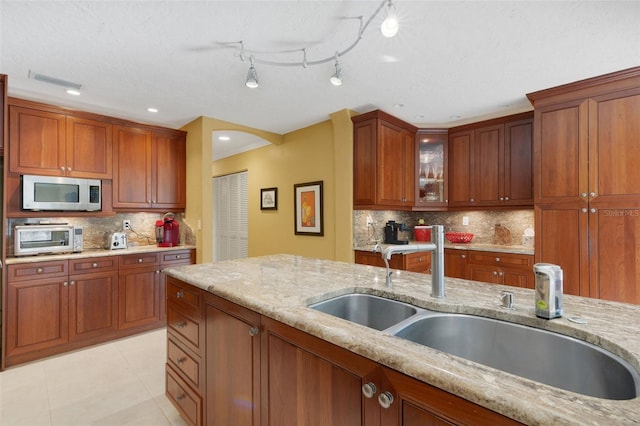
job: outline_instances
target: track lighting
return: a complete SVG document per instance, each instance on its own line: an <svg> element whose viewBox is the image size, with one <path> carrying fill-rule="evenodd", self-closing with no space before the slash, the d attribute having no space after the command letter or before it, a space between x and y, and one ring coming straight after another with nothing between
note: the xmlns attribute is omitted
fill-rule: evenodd
<svg viewBox="0 0 640 426"><path fill-rule="evenodd" d="M279 51L260 51L247 49L243 40L230 42L217 42L221 46L233 48L237 46L239 51L237 55L243 63L249 54L250 66L245 84L250 88L257 88L259 84L254 63L272 66L289 66L306 68L313 66L328 63L335 59L335 72L330 79L333 85L342 85L342 72L338 58L345 55L357 46L371 22L381 14L382 10L386 8L386 17L381 27L382 33L387 37L393 37L398 31L399 26L394 5L392 0L382 0L372 15L366 21L363 16L353 17L349 21L358 20L360 26L352 42L341 50L336 51L335 55L319 59L308 58L308 49L304 46L298 49ZM297 55L288 61L279 59L290 55ZM279 58L277 60L271 58Z"/></svg>
<svg viewBox="0 0 640 426"><path fill-rule="evenodd" d="M334 86L338 86L342 85L342 71L339 63L338 56L338 52L336 52L335 59L335 73L331 76L330 81Z"/></svg>
<svg viewBox="0 0 640 426"><path fill-rule="evenodd" d="M250 66L245 84L248 87L253 89L259 87L258 79L256 70L254 66L254 60L252 55L250 58Z"/></svg>
<svg viewBox="0 0 640 426"><path fill-rule="evenodd" d="M381 30L382 34L386 37L392 37L396 35L398 31L399 27L398 21L394 4L393 6L392 0L388 0L387 7L387 16L381 25Z"/></svg>

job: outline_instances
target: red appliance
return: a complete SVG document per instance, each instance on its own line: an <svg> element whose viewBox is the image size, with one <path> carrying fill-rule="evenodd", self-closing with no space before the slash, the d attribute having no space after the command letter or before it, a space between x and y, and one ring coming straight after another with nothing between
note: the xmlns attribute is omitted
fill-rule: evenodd
<svg viewBox="0 0 640 426"><path fill-rule="evenodd" d="M179 245L179 223L175 219L175 215L169 212L164 215L162 220L156 221L156 238L159 247L171 247Z"/></svg>

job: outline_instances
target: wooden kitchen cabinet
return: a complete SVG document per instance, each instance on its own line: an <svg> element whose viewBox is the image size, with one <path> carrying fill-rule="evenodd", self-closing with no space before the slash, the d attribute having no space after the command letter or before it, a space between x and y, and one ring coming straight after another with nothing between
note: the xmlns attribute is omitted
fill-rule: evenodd
<svg viewBox="0 0 640 426"><path fill-rule="evenodd" d="M431 252L416 252L418 253L400 254L394 254L389 261L389 267L395 269L406 270L416 272L427 273L431 273ZM382 267L386 267L383 259L381 253L375 253L367 251L357 250L355 252L355 263Z"/></svg>
<svg viewBox="0 0 640 426"><path fill-rule="evenodd" d="M525 207L533 205L532 168L532 120L531 113L524 113L450 129L449 138L449 207L507 207L512 206Z"/></svg>
<svg viewBox="0 0 640 426"><path fill-rule="evenodd" d="M415 162L415 135L418 129L413 126L379 110L352 117L354 128L354 167L353 171L354 209L378 209L411 210L415 201L415 183L416 179Z"/></svg>
<svg viewBox="0 0 640 426"><path fill-rule="evenodd" d="M448 184L447 180L448 170L447 157L448 159L448 134L446 129L419 129L416 135L416 183L415 206L414 210L421 211L446 210L448 203Z"/></svg>
<svg viewBox="0 0 640 426"><path fill-rule="evenodd" d="M195 263L195 250L191 249L186 250L182 250L163 252L160 253L160 269L161 271L169 267L192 264ZM167 299L166 286L166 275L161 272L160 277L160 321L166 321L166 303L163 302Z"/></svg>
<svg viewBox="0 0 640 426"><path fill-rule="evenodd" d="M153 132L147 129L121 126L114 126L114 160L113 193L113 207L120 210L179 209L184 209L186 204L186 140L184 132Z"/></svg>
<svg viewBox="0 0 640 426"><path fill-rule="evenodd" d="M106 122L70 116L63 111L49 106L12 100L9 106L9 172L19 174L29 174L104 179L112 179L112 125Z"/></svg>
<svg viewBox="0 0 640 426"><path fill-rule="evenodd" d="M118 328L123 329L131 328L148 329L155 328L161 322L160 315L160 304L165 302L160 297L160 278L159 255L155 253L142 253L119 256L119 305Z"/></svg>
<svg viewBox="0 0 640 426"><path fill-rule="evenodd" d="M467 279L467 260L468 256L466 250L450 249L444 249L445 257L445 276L455 278Z"/></svg>
<svg viewBox="0 0 640 426"><path fill-rule="evenodd" d="M0 155L4 156L5 140L5 131L4 131L7 119L7 75L3 74L0 74Z"/></svg>
<svg viewBox="0 0 640 426"><path fill-rule="evenodd" d="M520 254L496 252L478 251L469 250L467 254L468 258L466 279L504 285L508 285L525 288L534 288L534 281L533 266L534 260L533 255Z"/></svg>
<svg viewBox="0 0 640 426"><path fill-rule="evenodd" d="M640 255L640 187L636 184L640 179L640 153L638 146L640 130L640 67L630 69L537 92L527 95L535 106L534 139L535 248L535 261L559 264L563 268L564 288L566 293L630 303L640 304L640 274L635 266Z"/></svg>

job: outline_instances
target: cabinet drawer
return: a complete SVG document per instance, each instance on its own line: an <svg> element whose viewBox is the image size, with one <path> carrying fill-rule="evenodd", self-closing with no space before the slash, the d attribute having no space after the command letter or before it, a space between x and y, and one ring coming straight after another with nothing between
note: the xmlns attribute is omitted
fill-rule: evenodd
<svg viewBox="0 0 640 426"><path fill-rule="evenodd" d="M198 291L191 287L182 286L176 279L169 277L167 280L166 288L167 300L174 302L180 305L184 305L185 310L181 309L181 311L190 313L199 317L201 316L203 300L202 297Z"/></svg>
<svg viewBox="0 0 640 426"><path fill-rule="evenodd" d="M161 264L164 268L172 265L176 265L189 264L194 263L194 250L188 249L190 250L185 250L165 252L161 253Z"/></svg>
<svg viewBox="0 0 640 426"><path fill-rule="evenodd" d="M193 349L196 353L200 353L200 324L197 322L182 314L175 305L169 303L167 306L167 326L178 336L183 338L185 342L193 345Z"/></svg>
<svg viewBox="0 0 640 426"><path fill-rule="evenodd" d="M431 266L431 255L429 252L419 253L414 253L405 255L405 266L406 270L417 272L428 272Z"/></svg>
<svg viewBox="0 0 640 426"><path fill-rule="evenodd" d="M174 372L170 366L166 366L166 394L184 418L190 425L197 426L202 425L201 414L201 398Z"/></svg>
<svg viewBox="0 0 640 426"><path fill-rule="evenodd" d="M533 256L531 255L518 254L494 252L487 252L469 251L468 255L469 263L487 265L485 266L505 267L509 267L532 268L533 264Z"/></svg>
<svg viewBox="0 0 640 426"><path fill-rule="evenodd" d="M98 272L106 272L117 271L118 267L118 260L116 256L104 256L106 257L101 257L82 259L73 259L69 260L69 275L80 274L84 274Z"/></svg>
<svg viewBox="0 0 640 426"><path fill-rule="evenodd" d="M47 278L64 277L68 276L68 263L65 259L60 261L36 262L31 263L8 265L8 274L7 279L10 281L20 281Z"/></svg>
<svg viewBox="0 0 640 426"><path fill-rule="evenodd" d="M155 253L142 253L138 254L134 254L118 256L119 260L119 268L132 268L144 266L155 265L159 265L159 254Z"/></svg>
<svg viewBox="0 0 640 426"><path fill-rule="evenodd" d="M168 340L167 357L168 363L177 371L183 374L194 388L199 389L200 385L200 358L192 356L186 351L180 348L170 337Z"/></svg>

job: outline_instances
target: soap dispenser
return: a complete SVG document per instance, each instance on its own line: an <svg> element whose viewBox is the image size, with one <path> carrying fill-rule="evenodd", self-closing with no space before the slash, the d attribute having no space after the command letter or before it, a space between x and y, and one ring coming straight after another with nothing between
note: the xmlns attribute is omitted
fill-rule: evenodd
<svg viewBox="0 0 640 426"><path fill-rule="evenodd" d="M535 312L538 317L547 319L560 318L563 314L563 273L560 266L548 263L537 263L533 266L535 278Z"/></svg>

